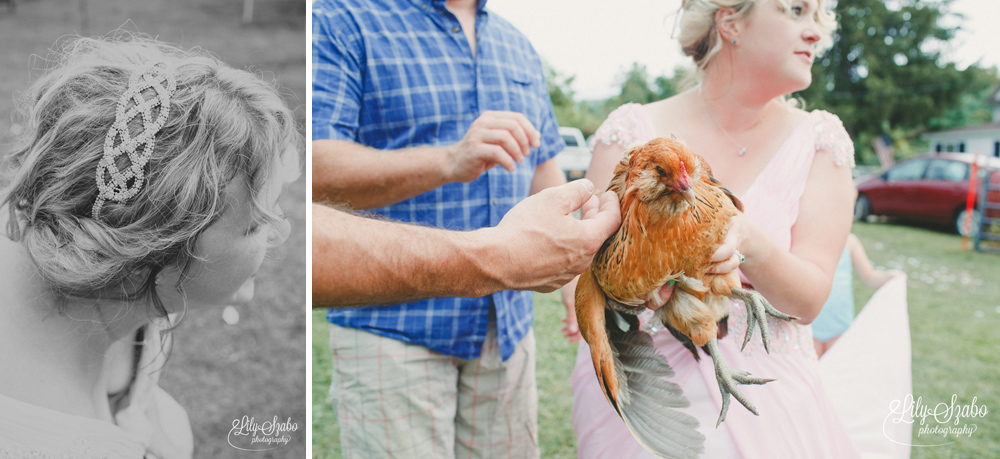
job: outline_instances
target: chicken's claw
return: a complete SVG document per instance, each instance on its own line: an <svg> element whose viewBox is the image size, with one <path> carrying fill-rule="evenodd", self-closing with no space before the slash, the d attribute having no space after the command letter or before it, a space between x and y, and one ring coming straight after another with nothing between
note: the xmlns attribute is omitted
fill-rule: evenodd
<svg viewBox="0 0 1000 459"><path fill-rule="evenodd" d="M756 408L738 389L738 384L750 384L761 385L775 380L751 377L749 372L734 369L725 362L718 350L717 339L710 339L704 349L713 359L717 379L722 397L723 404L719 418L716 425L717 428L725 419L729 407L731 395L753 414L758 415Z"/></svg>
<svg viewBox="0 0 1000 459"><path fill-rule="evenodd" d="M753 290L738 288L732 288L732 297L742 300L746 306L747 314L747 327L743 344L741 347L741 351L745 348L752 336L755 324L759 329L762 336L762 341L766 352L769 353L770 338L769 337L769 330L766 319L766 315L770 315L785 321L797 320L800 318L780 312L776 309L759 293Z"/></svg>

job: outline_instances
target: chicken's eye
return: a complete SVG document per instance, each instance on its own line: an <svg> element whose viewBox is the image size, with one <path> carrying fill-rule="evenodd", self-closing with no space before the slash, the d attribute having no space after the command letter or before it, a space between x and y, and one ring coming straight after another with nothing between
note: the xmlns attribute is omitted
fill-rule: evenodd
<svg viewBox="0 0 1000 459"><path fill-rule="evenodd" d="M662 166L657 166L656 169L658 174L662 177L666 177L667 175L666 171L664 170Z"/></svg>

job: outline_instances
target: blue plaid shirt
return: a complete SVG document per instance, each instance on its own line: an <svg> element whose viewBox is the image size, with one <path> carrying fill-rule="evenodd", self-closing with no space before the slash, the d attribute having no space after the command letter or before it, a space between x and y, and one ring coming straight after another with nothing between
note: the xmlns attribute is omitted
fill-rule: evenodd
<svg viewBox="0 0 1000 459"><path fill-rule="evenodd" d="M445 7L445 0L317 0L313 7L313 138L346 140L380 149L451 145L461 140L474 120L485 110L521 112L542 133L541 147L533 151L512 173L495 166L471 183L451 183L404 201L373 211L392 219L458 230L469 230L496 225L511 207L528 196L535 169L563 148L539 58L526 38L504 19L484 9L485 0L479 1L476 23L477 52L475 57L457 19ZM479 357L486 334L491 306L496 312L497 336L502 358L507 359L532 326L533 314L531 292L503 291L483 298L437 298L392 306L372 308L330 309L327 317L329 322L428 347L441 353L465 359Z"/></svg>

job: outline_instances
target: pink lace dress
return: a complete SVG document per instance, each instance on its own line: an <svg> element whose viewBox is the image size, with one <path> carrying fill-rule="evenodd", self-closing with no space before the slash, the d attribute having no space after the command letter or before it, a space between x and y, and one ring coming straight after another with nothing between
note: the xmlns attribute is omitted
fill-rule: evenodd
<svg viewBox="0 0 1000 459"><path fill-rule="evenodd" d="M770 355L763 348L758 333L742 353L739 348L746 330L746 312L741 302L733 300L728 324L730 337L719 341L719 348L726 361L735 369L748 370L754 376L778 379L764 386L740 385L741 391L757 406L760 416L755 416L737 402L732 402L725 421L718 428L714 427L721 408L721 398L711 358L706 355L699 362L668 332L661 330L653 334L654 344L676 372L673 381L683 387L691 405L686 411L700 421L699 431L707 437L705 457L786 458L858 458L859 452L840 419L822 382L820 365L814 349L810 327L768 318L772 342ZM746 216L764 228L779 245L788 249L791 244L791 232L813 158L853 167L853 145L838 118L824 111L812 111L794 130L747 191L741 196ZM653 457L636 442L606 400L598 384L586 343L581 343L571 380L574 397L573 423L578 440L578 455L582 458L620 458ZM613 112L594 136L594 141L626 146L655 138L654 126L643 108L636 104L626 104ZM884 409L872 407L885 415L890 413L887 402ZM860 393L863 380L853 384ZM851 397L856 391L848 387L846 397ZM862 430L876 427L865 425Z"/></svg>

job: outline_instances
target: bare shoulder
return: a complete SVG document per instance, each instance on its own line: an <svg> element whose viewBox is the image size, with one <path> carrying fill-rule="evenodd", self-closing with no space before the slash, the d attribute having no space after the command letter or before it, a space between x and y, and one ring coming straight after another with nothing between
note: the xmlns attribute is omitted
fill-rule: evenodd
<svg viewBox="0 0 1000 459"><path fill-rule="evenodd" d="M643 105L644 110L658 130L657 135L662 136L674 135L682 140L694 131L696 127L690 115L695 108L696 97L693 90L689 90L662 100ZM664 132L662 127L668 127L670 132Z"/></svg>
<svg viewBox="0 0 1000 459"><path fill-rule="evenodd" d="M777 117L780 122L780 124L786 131L790 131L796 127L806 119L811 113L787 103L776 103L775 106Z"/></svg>

